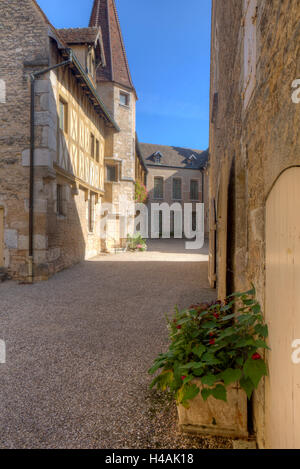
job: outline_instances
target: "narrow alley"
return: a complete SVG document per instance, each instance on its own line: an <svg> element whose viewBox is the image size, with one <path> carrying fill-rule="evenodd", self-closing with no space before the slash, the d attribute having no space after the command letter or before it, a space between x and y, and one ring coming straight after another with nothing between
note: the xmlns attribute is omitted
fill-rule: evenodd
<svg viewBox="0 0 300 469"><path fill-rule="evenodd" d="M114 255L103 255L57 274L47 282L19 286L14 280L0 285L0 329L7 346L7 359L0 369L0 448L199 448L230 447L230 442L208 438L185 437L177 431L175 405L168 406L156 392L149 390L150 377L146 373L156 355L165 349L167 338L165 313L171 314L175 303L182 307L198 301L208 301L214 298L215 292L209 288L207 280L207 248L198 251L185 251L183 241L171 240L149 242L149 251L144 253L122 253Z"/></svg>

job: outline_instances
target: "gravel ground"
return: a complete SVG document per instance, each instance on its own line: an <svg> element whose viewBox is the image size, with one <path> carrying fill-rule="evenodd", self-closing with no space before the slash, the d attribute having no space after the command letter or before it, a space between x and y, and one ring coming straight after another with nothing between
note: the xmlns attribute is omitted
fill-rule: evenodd
<svg viewBox="0 0 300 469"><path fill-rule="evenodd" d="M0 338L7 342L7 363L0 365L0 448L168 448L231 448L231 440L187 437L179 433L176 426L176 408L166 402L164 397L149 389L150 380L147 371L156 355L167 347L167 335L164 314L171 313L175 303L182 307L200 301L214 299L214 292L208 287L206 250L185 253L181 241L151 241L148 253L131 253L101 256L59 273L47 282L26 286L10 281L0 285Z"/></svg>

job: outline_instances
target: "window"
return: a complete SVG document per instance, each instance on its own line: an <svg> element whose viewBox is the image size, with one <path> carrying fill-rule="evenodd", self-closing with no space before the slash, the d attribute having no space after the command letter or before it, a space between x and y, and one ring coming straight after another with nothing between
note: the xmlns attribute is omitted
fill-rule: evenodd
<svg viewBox="0 0 300 469"><path fill-rule="evenodd" d="M94 231L95 219L95 194L91 194L89 200L89 231L92 232Z"/></svg>
<svg viewBox="0 0 300 469"><path fill-rule="evenodd" d="M161 177L155 177L154 180L154 198L157 199L163 199L163 178Z"/></svg>
<svg viewBox="0 0 300 469"><path fill-rule="evenodd" d="M99 162L99 142L100 141L96 140L96 160L98 164Z"/></svg>
<svg viewBox="0 0 300 469"><path fill-rule="evenodd" d="M120 92L120 104L124 106L129 106L129 103L130 99L129 94L124 92Z"/></svg>
<svg viewBox="0 0 300 469"><path fill-rule="evenodd" d="M181 179L177 178L174 178L173 181L173 200L181 200L182 196L181 183Z"/></svg>
<svg viewBox="0 0 300 469"><path fill-rule="evenodd" d="M91 147L91 157L94 158L95 156L95 137L92 133L90 137L91 139L90 143Z"/></svg>
<svg viewBox="0 0 300 469"><path fill-rule="evenodd" d="M193 200L199 200L199 186L198 181L194 180L191 180L190 183L190 199Z"/></svg>
<svg viewBox="0 0 300 469"><path fill-rule="evenodd" d="M114 165L107 165L106 169L107 175L107 181L112 182L117 182L117 167Z"/></svg>
<svg viewBox="0 0 300 469"><path fill-rule="evenodd" d="M57 199L56 210L57 214L62 216L64 215L63 204L63 186L59 184L57 184Z"/></svg>
<svg viewBox="0 0 300 469"><path fill-rule="evenodd" d="M66 133L67 133L68 129L68 106L66 102L60 97L59 102L59 126L62 131Z"/></svg>

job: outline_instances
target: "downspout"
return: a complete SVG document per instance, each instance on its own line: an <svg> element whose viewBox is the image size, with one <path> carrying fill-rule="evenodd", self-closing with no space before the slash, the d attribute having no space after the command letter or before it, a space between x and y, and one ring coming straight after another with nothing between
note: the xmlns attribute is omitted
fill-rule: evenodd
<svg viewBox="0 0 300 469"><path fill-rule="evenodd" d="M34 163L35 141L35 80L39 77L51 71L60 67L66 66L72 62L72 51L69 51L69 59L46 69L41 70L30 74L30 90L31 94L30 115L30 172L29 203L29 245L28 268L28 279L29 283L33 283L34 274L33 273L33 266L34 244Z"/></svg>

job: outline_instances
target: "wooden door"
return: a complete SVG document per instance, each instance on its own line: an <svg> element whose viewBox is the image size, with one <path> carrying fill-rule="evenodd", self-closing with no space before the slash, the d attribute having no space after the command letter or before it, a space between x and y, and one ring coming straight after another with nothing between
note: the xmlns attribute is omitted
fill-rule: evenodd
<svg viewBox="0 0 300 469"><path fill-rule="evenodd" d="M265 305L266 319L269 326L269 343L272 350L268 353L267 358L269 370L269 376L266 380L265 401L266 432L265 437L267 448L283 449L300 448L300 365L292 362L292 344L296 339L300 339L300 167L289 169L282 174L271 191L266 204L266 301Z"/></svg>
<svg viewBox="0 0 300 469"><path fill-rule="evenodd" d="M1 206L0 209L0 268L4 266L4 210Z"/></svg>

